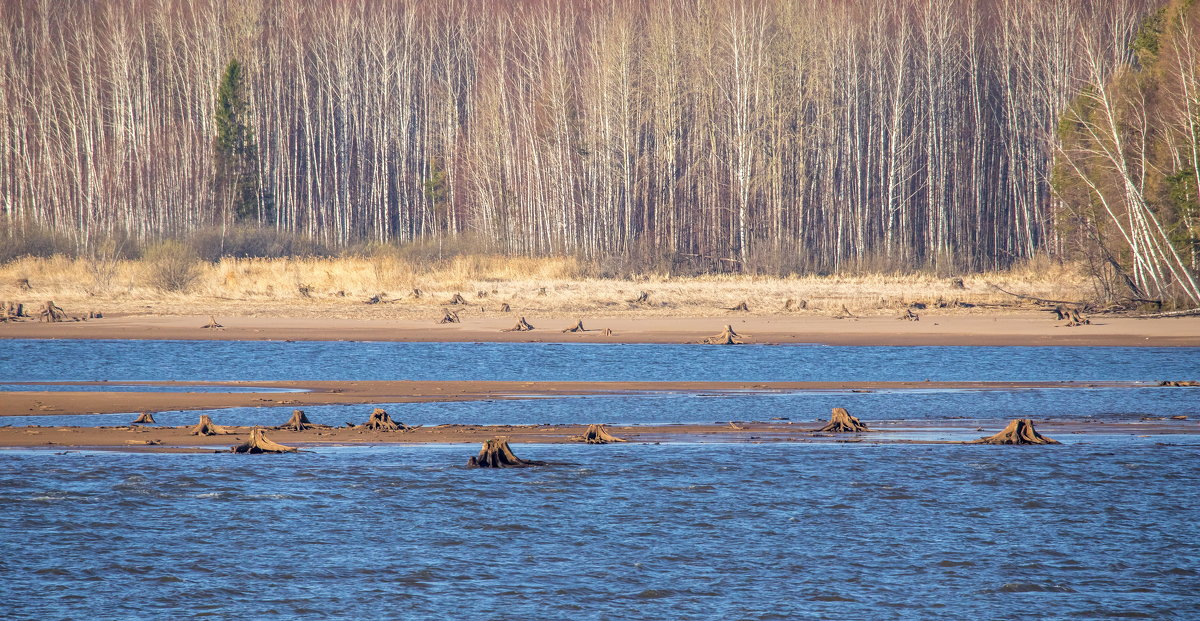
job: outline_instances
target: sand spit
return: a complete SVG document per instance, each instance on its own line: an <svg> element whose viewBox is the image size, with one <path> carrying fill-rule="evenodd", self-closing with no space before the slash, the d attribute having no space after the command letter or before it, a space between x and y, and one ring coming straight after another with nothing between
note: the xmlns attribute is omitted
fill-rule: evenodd
<svg viewBox="0 0 1200 621"><path fill-rule="evenodd" d="M522 382L500 381L268 381L264 382L119 382L120 386L179 387L179 392L85 391L22 391L4 392L0 383L0 416L74 415L169 411L242 407L298 407L324 405L462 401L540 397L632 394L670 392L825 391L922 390L1013 390L1059 388L1114 388L1172 390L1199 390L1195 388L1160 387L1154 382L767 382ZM106 382L22 382L21 385L70 386L104 386ZM237 388L241 392L185 392L196 386ZM270 390L286 389L305 392L246 392L255 388Z"/></svg>

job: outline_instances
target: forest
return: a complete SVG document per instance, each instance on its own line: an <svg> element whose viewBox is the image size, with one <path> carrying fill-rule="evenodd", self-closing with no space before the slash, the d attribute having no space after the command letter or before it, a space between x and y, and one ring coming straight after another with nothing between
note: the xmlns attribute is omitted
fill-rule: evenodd
<svg viewBox="0 0 1200 621"><path fill-rule="evenodd" d="M1041 255L1085 262L1115 295L1200 303L1200 207L1197 196L1200 106L1199 15L1191 0L895 0L576 0L410 0L107 0L97 1L11 0L0 4L0 219L10 239L47 229L68 237L80 253L114 237L145 242L250 226L310 239L330 248L454 239L513 256L568 255L590 260L614 257L648 270L667 265L699 272L818 273L928 269L970 271L1002 269Z"/></svg>

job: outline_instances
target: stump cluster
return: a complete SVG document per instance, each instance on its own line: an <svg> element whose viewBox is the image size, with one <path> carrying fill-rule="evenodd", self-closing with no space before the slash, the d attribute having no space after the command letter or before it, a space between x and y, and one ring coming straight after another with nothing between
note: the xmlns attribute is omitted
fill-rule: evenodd
<svg viewBox="0 0 1200 621"><path fill-rule="evenodd" d="M155 424L155 421L151 413L147 412L141 412L139 415L131 424Z"/></svg>
<svg viewBox="0 0 1200 621"><path fill-rule="evenodd" d="M521 459L515 456L509 447L506 437L497 437L483 442L479 455L469 458L467 466L474 468L508 468L538 466L545 465L545 462Z"/></svg>
<svg viewBox="0 0 1200 621"><path fill-rule="evenodd" d="M209 415L201 415L198 423L192 427L191 435L207 436L220 435L226 435L230 433L226 428L214 424Z"/></svg>
<svg viewBox="0 0 1200 621"><path fill-rule="evenodd" d="M524 317L520 317L518 322L513 328L502 330L504 332L514 332L531 331L535 328L526 321Z"/></svg>
<svg viewBox="0 0 1200 621"><path fill-rule="evenodd" d="M611 435L603 424L589 424L583 435L571 438L573 440L583 442L587 444L604 444L618 442L627 442L624 439Z"/></svg>
<svg viewBox="0 0 1200 621"><path fill-rule="evenodd" d="M394 421L386 411L381 408L375 408L371 413L367 422L360 425L355 426L356 429L392 432L390 431L409 432L419 428L419 426L408 426L401 422Z"/></svg>
<svg viewBox="0 0 1200 621"><path fill-rule="evenodd" d="M41 322L57 322L66 321L68 317L64 310L52 301L46 301L36 314Z"/></svg>
<svg viewBox="0 0 1200 621"><path fill-rule="evenodd" d="M726 325L723 332L717 335L704 339L701 344L718 345L736 345L745 344L741 336L734 331L731 325Z"/></svg>
<svg viewBox="0 0 1200 621"><path fill-rule="evenodd" d="M250 438L247 442L230 448L230 452L234 453L251 454L297 452L297 448L283 445L275 442L267 438L260 428L255 427L250 434Z"/></svg>
<svg viewBox="0 0 1200 621"><path fill-rule="evenodd" d="M1000 433L968 442L974 444L1005 445L1027 445L1060 444L1060 442L1044 436L1037 432L1034 427L1031 419L1013 419Z"/></svg>
<svg viewBox="0 0 1200 621"><path fill-rule="evenodd" d="M0 322L7 321L13 321L23 317L27 317L23 304L16 302L6 301L0 303Z"/></svg>
<svg viewBox="0 0 1200 621"><path fill-rule="evenodd" d="M326 425L313 424L307 417L303 410L295 409L287 422L275 428L277 430L304 431L311 429L329 429L330 427Z"/></svg>
<svg viewBox="0 0 1200 621"><path fill-rule="evenodd" d="M840 433L857 433L870 431L870 429L858 419L850 414L845 408L833 408L830 421L825 426L818 430L819 432Z"/></svg>

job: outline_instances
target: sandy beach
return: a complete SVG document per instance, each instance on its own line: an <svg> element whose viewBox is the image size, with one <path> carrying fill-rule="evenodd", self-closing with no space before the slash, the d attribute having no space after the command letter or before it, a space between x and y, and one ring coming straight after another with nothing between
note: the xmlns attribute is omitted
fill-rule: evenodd
<svg viewBox="0 0 1200 621"><path fill-rule="evenodd" d="M526 315L534 330L526 332L504 332L516 322L515 316L469 318L453 325L421 320L216 316L222 328L204 329L209 319L203 316L114 315L95 320L48 323L25 321L0 324L0 338L50 339L291 340L328 341L642 343L697 343L731 325L750 344L800 344L909 346L916 345L985 346L1200 346L1200 316L1148 320L1116 316L1092 316L1090 325L1069 327L1046 311L1029 311L1013 313L925 313L919 321L900 321L891 316L838 319L824 316L579 317L587 332L565 333L577 320Z"/></svg>

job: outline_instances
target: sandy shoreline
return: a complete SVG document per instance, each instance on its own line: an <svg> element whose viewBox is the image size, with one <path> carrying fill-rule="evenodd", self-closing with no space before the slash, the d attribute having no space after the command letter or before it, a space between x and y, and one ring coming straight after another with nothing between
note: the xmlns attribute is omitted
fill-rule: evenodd
<svg viewBox="0 0 1200 621"><path fill-rule="evenodd" d="M749 442L848 443L892 444L957 444L1001 430L1004 421L920 421L867 421L873 429L868 433L844 434L816 432L821 423L810 421L738 421L735 428L727 424L666 424L610 426L608 431L632 443L696 442L705 443ZM139 426L133 427L0 427L0 448L80 449L116 450L142 452L221 452L248 439L251 427L227 427L228 435L192 436L190 427ZM386 444L475 444L497 436L507 437L512 444L576 444L586 425L452 425L424 426L409 432L366 431L347 427L301 431L267 430L268 438L286 445L300 447L381 445ZM1158 420L1137 422L1059 421L1036 421L1040 432L1063 441L1080 441L1089 435L1128 436L1130 440L1149 445L1165 437L1200 435L1195 420Z"/></svg>
<svg viewBox="0 0 1200 621"><path fill-rule="evenodd" d="M1200 347L1200 316L1151 320L1112 316L1093 316L1091 325L1068 327L1045 311L1002 314L924 314L918 322L899 321L889 315L843 319L817 316L612 317L579 317L589 332L563 333L575 320L526 316L536 329L530 332L503 332L517 321L514 316L463 319L458 325L399 319L327 319L276 317L216 317L223 329L203 329L208 317L135 315L111 316L96 320L50 324L27 321L0 324L0 339L265 340L439 342L668 343L695 343L720 332L727 323L744 336L747 344L801 344L903 346L919 345L980 346L1175 346Z"/></svg>
<svg viewBox="0 0 1200 621"><path fill-rule="evenodd" d="M112 382L119 386L178 387L178 391L149 392L119 391L4 391L4 384L0 384L0 416L75 415L168 411L241 407L302 407L320 405L334 405L456 401L590 395L609 395L666 392L824 391L928 390L933 389L972 390L1017 390L1059 388L1113 388L1171 390L1198 390L1193 388L1157 388L1149 382L862 382L563 382L451 381L277 381L255 382L165 382ZM22 385L102 386L107 382L18 382ZM188 392L189 387L232 388L243 392ZM281 389L304 392L277 392Z"/></svg>

